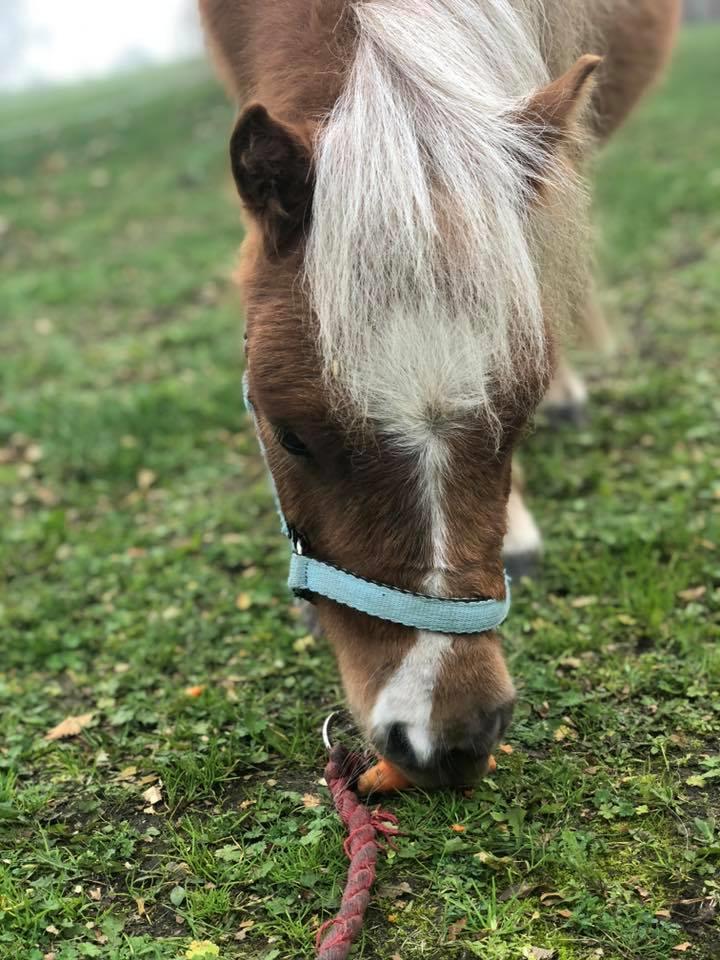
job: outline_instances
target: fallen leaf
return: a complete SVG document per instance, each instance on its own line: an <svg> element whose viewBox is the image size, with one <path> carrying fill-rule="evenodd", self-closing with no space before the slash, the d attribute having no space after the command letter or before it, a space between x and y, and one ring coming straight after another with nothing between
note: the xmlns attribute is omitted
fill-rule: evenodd
<svg viewBox="0 0 720 960"><path fill-rule="evenodd" d="M138 771L137 766L129 766L124 768L119 772L115 778L118 781L128 781L134 778Z"/></svg>
<svg viewBox="0 0 720 960"><path fill-rule="evenodd" d="M698 587L686 589L678 592L677 596L682 600L688 602L699 600L706 594L707 590L706 586L698 586Z"/></svg>
<svg viewBox="0 0 720 960"><path fill-rule="evenodd" d="M687 952L693 945L689 942L684 942L677 945L672 950L679 952Z"/></svg>
<svg viewBox="0 0 720 960"><path fill-rule="evenodd" d="M207 687L204 685L194 685L186 688L184 692L186 696L192 698L196 698L200 697Z"/></svg>
<svg viewBox="0 0 720 960"><path fill-rule="evenodd" d="M154 471L147 469L141 469L137 475L137 485L140 490L148 490L156 481L157 477Z"/></svg>
<svg viewBox="0 0 720 960"><path fill-rule="evenodd" d="M664 909L662 909L655 912L655 917L663 919L671 919L671 911Z"/></svg>
<svg viewBox="0 0 720 960"><path fill-rule="evenodd" d="M553 960L557 954L555 949L549 949L532 946L525 946L521 955L529 960Z"/></svg>
<svg viewBox="0 0 720 960"><path fill-rule="evenodd" d="M95 901L100 901L102 897L102 891L100 887L94 887L89 890L88 894L91 899Z"/></svg>
<svg viewBox="0 0 720 960"><path fill-rule="evenodd" d="M543 903L549 903L554 900L561 901L565 899L565 896L561 893L552 891L544 893L540 896L540 901Z"/></svg>
<svg viewBox="0 0 720 960"><path fill-rule="evenodd" d="M75 716L69 716L45 734L46 741L56 741L62 739L76 736L91 723L94 716L93 712Z"/></svg>
<svg viewBox="0 0 720 960"><path fill-rule="evenodd" d="M572 911L566 908L564 909L557 910L557 914L565 919L570 919L573 915Z"/></svg>
<svg viewBox="0 0 720 960"><path fill-rule="evenodd" d="M507 902L511 900L520 899L527 897L537 889L537 884L519 883L507 888L500 893L497 898L499 902Z"/></svg>
<svg viewBox="0 0 720 960"><path fill-rule="evenodd" d="M248 932L255 926L255 920L246 920L241 923L239 928L237 932L235 933L234 938L236 941L240 941L244 940L247 936Z"/></svg>
<svg viewBox="0 0 720 960"><path fill-rule="evenodd" d="M578 658L574 657L567 657L560 661L559 665L561 669L570 670L570 671L580 669L582 665L582 661Z"/></svg>
<svg viewBox="0 0 720 960"><path fill-rule="evenodd" d="M184 887L177 885L171 891L169 897L173 906L178 907L183 903L186 898L186 891Z"/></svg>
<svg viewBox="0 0 720 960"><path fill-rule="evenodd" d="M509 744L502 744L499 748L500 752L509 755L513 753L513 747Z"/></svg>
<svg viewBox="0 0 720 960"><path fill-rule="evenodd" d="M315 808L320 806L321 800L318 796L307 793L303 797L303 804L305 808Z"/></svg>
<svg viewBox="0 0 720 960"><path fill-rule="evenodd" d="M596 596L589 595L591 596L581 596L574 598L571 602L571 606L576 609L581 609L596 604L598 599Z"/></svg>
<svg viewBox="0 0 720 960"><path fill-rule="evenodd" d="M143 917L146 913L145 902L143 898L139 897L134 898L137 908L138 916Z"/></svg>
<svg viewBox="0 0 720 960"><path fill-rule="evenodd" d="M447 942L455 942L460 934L467 925L467 918L461 918L461 919L451 924L448 929L446 938Z"/></svg>
<svg viewBox="0 0 720 960"><path fill-rule="evenodd" d="M466 826L459 824L453 824L451 827L452 831L459 834L466 832Z"/></svg>
<svg viewBox="0 0 720 960"><path fill-rule="evenodd" d="M162 801L162 797L161 790L156 786L150 786L142 795L142 799L151 806L158 804Z"/></svg>

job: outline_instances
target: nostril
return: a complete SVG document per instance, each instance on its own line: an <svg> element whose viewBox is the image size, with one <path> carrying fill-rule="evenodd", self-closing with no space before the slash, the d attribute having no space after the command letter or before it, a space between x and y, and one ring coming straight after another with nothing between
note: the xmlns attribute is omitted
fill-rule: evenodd
<svg viewBox="0 0 720 960"><path fill-rule="evenodd" d="M497 728L496 738L498 742L503 736L509 727L514 711L515 703L513 701L499 708L495 713Z"/></svg>
<svg viewBox="0 0 720 960"><path fill-rule="evenodd" d="M488 755L493 752L509 727L514 709L514 703L510 702L488 713L483 711L477 719L474 730L471 734L473 751L478 755Z"/></svg>
<svg viewBox="0 0 720 960"><path fill-rule="evenodd" d="M410 766L415 764L415 754L409 739L406 725L402 723L393 723L386 729L383 740L384 745L382 751L386 758L397 763L402 766Z"/></svg>

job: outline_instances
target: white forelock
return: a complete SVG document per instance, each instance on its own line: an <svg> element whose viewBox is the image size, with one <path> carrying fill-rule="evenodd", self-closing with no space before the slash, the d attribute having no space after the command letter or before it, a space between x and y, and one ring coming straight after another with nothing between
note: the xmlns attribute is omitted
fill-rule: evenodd
<svg viewBox="0 0 720 960"><path fill-rule="evenodd" d="M538 131L517 118L523 101L549 80L541 49L542 3L513 0L366 0L353 6L359 29L356 52L343 93L317 138L313 221L305 260L310 294L319 325L320 346L328 379L357 418L369 419L417 449L438 420L460 420L469 413L488 412L492 421L495 384L511 384L519 363L546 364L544 323L532 220L531 183L540 169L553 178L552 161L540 151Z"/></svg>

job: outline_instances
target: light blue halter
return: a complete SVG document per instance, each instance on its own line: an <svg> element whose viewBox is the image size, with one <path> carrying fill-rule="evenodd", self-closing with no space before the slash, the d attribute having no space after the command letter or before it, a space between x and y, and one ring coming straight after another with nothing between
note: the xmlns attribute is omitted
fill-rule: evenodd
<svg viewBox="0 0 720 960"><path fill-rule="evenodd" d="M284 515L272 474L268 470L283 534L290 540L292 547L289 570L288 585L295 596L306 600L321 596L372 617L425 631L449 634L483 633L497 628L503 623L509 613L511 601L510 578L505 574L505 596L503 600L469 598L444 599L412 592L363 578L328 562L324 562L308 555L308 545L297 529L288 523ZM266 452L258 429L253 405L248 395L248 378L246 372L243 382L245 405L254 422L260 446L267 463Z"/></svg>

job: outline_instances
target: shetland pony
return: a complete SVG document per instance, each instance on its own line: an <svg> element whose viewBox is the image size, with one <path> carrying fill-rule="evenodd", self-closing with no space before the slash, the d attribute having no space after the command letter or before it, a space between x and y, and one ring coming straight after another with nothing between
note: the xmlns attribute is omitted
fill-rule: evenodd
<svg viewBox="0 0 720 960"><path fill-rule="evenodd" d="M582 400L584 388L560 357L561 334L596 317L588 271L586 166L589 153L618 127L669 57L680 16L677 0L199 0L216 68L240 110L231 142L232 168L248 221L240 272L246 314L249 389L259 433L284 514L306 537L316 555L371 581L436 597L505 597L504 563L538 552L541 538L511 475L513 449L543 397L564 409ZM348 701L358 722L376 748L423 786L466 783L484 772L488 756L509 723L516 694L495 632L457 635L410 629L314 595L318 619L334 647Z"/></svg>

